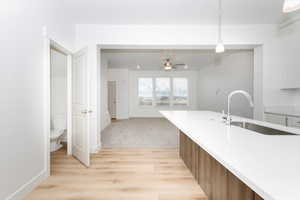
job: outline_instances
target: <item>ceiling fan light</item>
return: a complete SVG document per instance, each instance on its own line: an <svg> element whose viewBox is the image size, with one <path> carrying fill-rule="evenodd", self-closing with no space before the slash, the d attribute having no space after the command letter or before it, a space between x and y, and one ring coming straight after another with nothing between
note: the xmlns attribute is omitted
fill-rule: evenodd
<svg viewBox="0 0 300 200"><path fill-rule="evenodd" d="M285 0L283 8L283 12L286 13L292 12L297 10L300 9L300 0Z"/></svg>
<svg viewBox="0 0 300 200"><path fill-rule="evenodd" d="M172 66L170 65L166 66L163 68L166 70L171 70L172 68Z"/></svg>
<svg viewBox="0 0 300 200"><path fill-rule="evenodd" d="M225 52L225 48L223 43L218 43L215 50L217 54L218 53L222 53Z"/></svg>
<svg viewBox="0 0 300 200"><path fill-rule="evenodd" d="M170 59L166 59L166 62L164 64L164 68L166 71L171 70L173 66L171 62L170 63Z"/></svg>

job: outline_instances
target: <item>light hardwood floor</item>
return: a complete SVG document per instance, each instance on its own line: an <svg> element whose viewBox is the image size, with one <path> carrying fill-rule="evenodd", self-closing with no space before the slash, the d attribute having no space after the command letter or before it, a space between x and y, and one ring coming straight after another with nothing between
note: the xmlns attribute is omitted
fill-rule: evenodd
<svg viewBox="0 0 300 200"><path fill-rule="evenodd" d="M177 149L104 149L99 153L93 155L91 160L92 166L88 169L82 166L78 161L71 157L67 156L65 150L61 150L51 155L51 176L28 196L25 200L207 200L206 196L182 161L179 157Z"/></svg>

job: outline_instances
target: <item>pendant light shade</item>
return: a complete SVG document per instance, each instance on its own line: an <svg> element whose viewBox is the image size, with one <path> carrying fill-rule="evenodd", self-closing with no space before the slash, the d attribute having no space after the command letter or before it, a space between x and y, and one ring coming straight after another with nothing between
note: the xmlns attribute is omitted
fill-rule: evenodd
<svg viewBox="0 0 300 200"><path fill-rule="evenodd" d="M218 43L216 47L216 53L221 53L225 52L225 48L223 44L224 43Z"/></svg>
<svg viewBox="0 0 300 200"><path fill-rule="evenodd" d="M283 12L286 13L292 12L297 10L300 9L300 0L285 0L283 8Z"/></svg>
<svg viewBox="0 0 300 200"><path fill-rule="evenodd" d="M223 15L222 10L222 0L219 0L219 9L218 13L219 11L218 20L218 40L215 51L217 52L215 53L222 53L226 50L225 49L222 39L222 13Z"/></svg>

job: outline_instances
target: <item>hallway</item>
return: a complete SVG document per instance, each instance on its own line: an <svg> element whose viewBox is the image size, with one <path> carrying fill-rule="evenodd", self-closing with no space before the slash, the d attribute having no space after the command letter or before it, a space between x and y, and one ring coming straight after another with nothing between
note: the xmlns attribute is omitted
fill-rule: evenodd
<svg viewBox="0 0 300 200"><path fill-rule="evenodd" d="M179 158L177 149L104 149L99 153L92 155L91 164L91 168L86 168L72 157L66 156L65 150L61 150L52 154L51 165L51 176L28 196L26 200L122 200L205 200L206 198L203 192L195 180L192 175Z"/></svg>

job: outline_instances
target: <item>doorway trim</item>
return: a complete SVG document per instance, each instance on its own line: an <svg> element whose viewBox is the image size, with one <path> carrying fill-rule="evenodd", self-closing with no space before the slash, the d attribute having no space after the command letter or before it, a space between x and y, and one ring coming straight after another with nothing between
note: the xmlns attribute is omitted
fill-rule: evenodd
<svg viewBox="0 0 300 200"><path fill-rule="evenodd" d="M43 51L44 59L44 64L43 62L44 70L43 76L44 82L44 88L43 86L44 92L44 127L45 149L45 165L47 176L50 176L50 145L51 123L51 65L51 48L67 56L67 154L72 156L72 52L61 45L54 40L48 37L46 33L44 33L44 53Z"/></svg>
<svg viewBox="0 0 300 200"><path fill-rule="evenodd" d="M108 105L106 106L108 106L108 110L110 115L110 120L115 119L119 118L117 117L117 111L117 81L115 80L109 80L107 81L108 95L107 93L108 97L108 103L107 101ZM110 94L112 93L111 89L113 89L114 94L112 95L113 97L113 99L112 99ZM112 113L111 106L112 105L113 105L113 112L115 113ZM112 86L114 86L113 88L109 88Z"/></svg>

